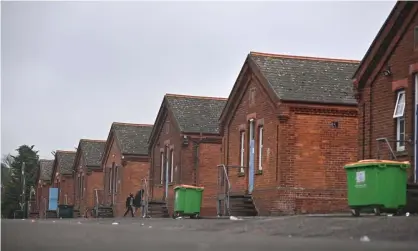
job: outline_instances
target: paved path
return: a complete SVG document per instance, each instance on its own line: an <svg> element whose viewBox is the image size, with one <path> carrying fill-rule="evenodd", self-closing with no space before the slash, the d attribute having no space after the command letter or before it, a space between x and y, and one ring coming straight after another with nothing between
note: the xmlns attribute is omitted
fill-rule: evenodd
<svg viewBox="0 0 418 251"><path fill-rule="evenodd" d="M343 229L350 229L354 225L360 225L361 220L368 222L370 229L387 225L390 220L395 225L400 223L402 219L367 219L337 218L339 219L312 217L285 217L281 218L262 218L237 221L225 220L213 220L133 219L104 219L38 220L34 222L30 220L2 220L2 237L1 250L8 251L24 251L35 250L52 251L99 250L104 251L157 250L166 251L169 247L171 251L229 251L236 249L241 251L270 250L285 251L292 250L337 250L341 251L392 250L417 250L418 238L414 239L414 232L407 232L408 237L401 238L402 234L396 232L400 227L391 232L395 235L391 240L387 235L379 239L376 234L371 234L369 242L360 242L360 235ZM411 217L408 222L412 225L418 226L417 218ZM324 231L319 225L323 225L327 222L331 230ZM119 225L112 225L112 221L118 221Z"/></svg>

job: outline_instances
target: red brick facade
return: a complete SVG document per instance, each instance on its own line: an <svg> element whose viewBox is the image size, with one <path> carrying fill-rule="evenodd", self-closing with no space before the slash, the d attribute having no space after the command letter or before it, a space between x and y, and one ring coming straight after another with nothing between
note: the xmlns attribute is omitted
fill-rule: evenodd
<svg viewBox="0 0 418 251"><path fill-rule="evenodd" d="M48 211L49 194L49 190L50 186L47 182L41 181L37 183L39 184L38 185L36 191L36 197L37 195L36 201L37 209L39 213L39 217L41 218L45 218L45 213L47 209Z"/></svg>
<svg viewBox="0 0 418 251"><path fill-rule="evenodd" d="M104 174L103 178L104 184L103 188L104 190L104 203L108 205L113 205L115 217L123 216L126 209L125 205L126 199L129 195L131 193L135 195L143 186L143 179L149 177L149 159L147 155L137 154L122 154L120 145L125 143L122 141L118 141L113 130L111 128L106 145L106 151L102 161ZM151 127L151 125L142 125L122 123L115 123L123 126L132 127ZM140 215L138 212L136 216Z"/></svg>
<svg viewBox="0 0 418 251"><path fill-rule="evenodd" d="M183 184L204 187L203 198L201 212L201 216L216 216L217 178L217 166L221 160L221 144L222 140L220 134L202 134L182 132L177 124L172 111L163 101L155 124L154 131L150 139L151 165L150 179L151 189L150 195L153 200L161 201L166 200L169 211L169 215L173 215L174 195L174 188L178 185ZM167 197L165 195L165 186L163 185L165 181L165 173L167 162L169 162L168 167L169 176ZM199 99L217 99L215 98L203 97L183 96ZM171 167L173 171L171 179Z"/></svg>
<svg viewBox="0 0 418 251"><path fill-rule="evenodd" d="M408 160L414 168L415 114L416 91L415 77L418 72L418 50L414 42L417 38L418 14L418 4L414 2L398 2L363 60L355 76L354 83L358 88L359 108L359 114L358 155L359 159L377 158L378 144L380 149L380 158L386 159L391 158L387 145L376 141L379 138L387 138L390 142L398 160ZM402 124L398 124L399 118L393 118L399 91L405 93L405 110L402 118L404 122L403 133L399 133ZM413 181L413 168L410 168L409 181ZM406 140L402 145L397 144L396 140ZM385 51L379 54L378 50Z"/></svg>
<svg viewBox="0 0 418 251"><path fill-rule="evenodd" d="M96 190L98 191L99 197L102 192L103 188L103 178L104 176L102 170L93 170L89 171L85 165L83 159L79 160L77 164L78 168L75 177L74 187L75 201L75 208L80 210L80 214L86 217L90 217L92 211L96 204Z"/></svg>
<svg viewBox="0 0 418 251"><path fill-rule="evenodd" d="M255 172L253 196L256 207L260 215L269 215L293 213L320 213L339 211L347 209L346 195L346 176L343 167L347 162L351 162L357 160L357 106L344 106L282 102L275 97L267 86L262 76L245 65L229 98L229 109L223 111L229 114L221 117L221 128L223 132L222 161L226 166L235 166L229 169L229 177L232 187L232 192L244 193L248 190L249 135L249 121L253 118L255 134L254 138L255 146L254 168ZM238 168L241 164L241 132L244 138L243 168ZM260 132L263 136L262 144L260 142ZM262 150L260 159L260 144ZM248 81L239 81L246 78Z"/></svg>
<svg viewBox="0 0 418 251"><path fill-rule="evenodd" d="M102 153L100 146L105 144L105 141L99 140L92 140L82 139L79 144L73 166L74 174L74 184L73 188L74 200L74 205L76 209L80 210L80 215L86 217L92 217L92 211L96 205L98 200L103 196L103 183L104 175L102 170L100 167L100 158L97 159L98 164L91 166L92 163L95 164L94 162L88 162L91 158L90 150L93 148L84 146L87 144L93 144L96 148L96 154L100 157ZM96 197L96 190L98 195Z"/></svg>

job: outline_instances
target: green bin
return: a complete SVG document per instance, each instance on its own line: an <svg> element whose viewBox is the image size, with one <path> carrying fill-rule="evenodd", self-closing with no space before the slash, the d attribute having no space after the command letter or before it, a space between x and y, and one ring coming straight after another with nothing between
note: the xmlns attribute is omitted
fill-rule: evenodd
<svg viewBox="0 0 418 251"><path fill-rule="evenodd" d="M198 218L200 215L202 200L202 196L204 189L203 187L199 187L186 185L181 185L174 188L175 197L174 200L174 217L185 216L189 216L192 218Z"/></svg>
<svg viewBox="0 0 418 251"><path fill-rule="evenodd" d="M74 208L74 206L72 205L58 205L57 214L59 218L74 218L74 212L73 214Z"/></svg>
<svg viewBox="0 0 418 251"><path fill-rule="evenodd" d="M348 203L353 216L359 216L361 211L373 210L375 215L380 215L381 212L392 213L401 213L406 204L407 174L406 169L410 167L410 162L404 162L385 160L364 160L354 163L348 164L344 167L346 171L347 175Z"/></svg>

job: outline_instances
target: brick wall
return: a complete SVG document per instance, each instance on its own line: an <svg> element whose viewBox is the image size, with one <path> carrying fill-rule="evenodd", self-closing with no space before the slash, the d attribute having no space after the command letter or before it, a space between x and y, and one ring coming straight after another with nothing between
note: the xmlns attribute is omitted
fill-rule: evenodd
<svg viewBox="0 0 418 251"><path fill-rule="evenodd" d="M40 218L44 218L45 216L45 210L48 210L49 194L49 190L50 186L45 184L46 185L38 185L37 190L37 208L39 211L39 216Z"/></svg>
<svg viewBox="0 0 418 251"><path fill-rule="evenodd" d="M81 199L80 208L80 212L83 213L87 210L90 210L94 208L95 204L95 189L102 190L103 188L103 172L101 171L94 171L90 172L86 172L84 175L84 193L82 198Z"/></svg>
<svg viewBox="0 0 418 251"><path fill-rule="evenodd" d="M203 143L199 145L199 163L197 171L198 173L198 186L204 187L202 202L201 215L204 216L216 216L217 190L218 192L218 172L217 167L221 162L221 144L211 143Z"/></svg>
<svg viewBox="0 0 418 251"><path fill-rule="evenodd" d="M71 175L67 175L65 176L61 175L60 183L59 188L60 186L59 199L59 203L62 204L73 205L74 201L74 180L72 176Z"/></svg>
<svg viewBox="0 0 418 251"><path fill-rule="evenodd" d="M255 175L253 196L257 209L261 215L270 215L294 213L309 213L339 211L347 209L346 196L346 186L344 164L357 160L357 140L358 120L356 107L335 107L323 105L306 105L287 103L276 104L267 93L266 89L256 75L249 73L251 77L249 84L241 89L244 93L235 95L240 97L237 107L224 127L224 137L222 158L224 163L230 166L240 166L240 132L245 131L245 143L244 166L248 166L249 155L248 150L248 120L252 118L255 122ZM232 191L242 193L246 191L248 186L248 168L244 168L244 172L240 174L240 168L229 168L229 175L232 185ZM262 160L262 173L259 169L258 128L261 124L264 129ZM338 128L332 128L332 122L338 122ZM253 94L250 97L250 89Z"/></svg>
<svg viewBox="0 0 418 251"><path fill-rule="evenodd" d="M382 69L377 69L380 73L371 85L365 87L361 92L359 103L359 114L358 155L359 159L376 158L377 152L377 143L376 139L384 137L390 140L396 140L396 120L392 118L396 101L395 82L401 80L406 80L407 84L405 87L406 97L405 119L406 127L406 138L414 140L414 117L415 89L413 77L410 71L410 65L414 64L418 62L418 50L414 50L414 29L418 24L418 15L413 20L409 25L405 33L389 57L388 61L384 63ZM400 160L409 160L413 165L414 159L414 149L413 144L406 144L405 151L397 154ZM385 69L388 64L391 67L392 76L385 76L381 73ZM380 145L383 147L381 154L388 158L389 153L383 144ZM409 176L412 181L412 169L411 167ZM396 149L394 142L391 148Z"/></svg>
<svg viewBox="0 0 418 251"><path fill-rule="evenodd" d="M168 185L167 206L171 215L173 213L174 195L174 190L175 186L180 184L193 185L200 185L206 187L203 194L202 215L216 215L216 202L215 198L216 192L217 172L216 166L220 163L221 149L221 144L207 143L197 143L204 138L216 138L220 140L220 136L216 136L185 134L189 139L187 145L183 145L182 134L178 129L170 112L166 108L157 137L153 143L151 153L151 164L150 177L151 191L150 195L153 200L163 200L165 189L161 183L161 153L167 146L174 151L174 182Z"/></svg>
<svg viewBox="0 0 418 251"><path fill-rule="evenodd" d="M141 182L143 178L147 178L149 174L149 163L146 159L141 161L126 161L119 171L118 189L115 196L115 216L123 216L126 209L125 206L126 199L131 192L135 196L138 191L142 188L142 182Z"/></svg>

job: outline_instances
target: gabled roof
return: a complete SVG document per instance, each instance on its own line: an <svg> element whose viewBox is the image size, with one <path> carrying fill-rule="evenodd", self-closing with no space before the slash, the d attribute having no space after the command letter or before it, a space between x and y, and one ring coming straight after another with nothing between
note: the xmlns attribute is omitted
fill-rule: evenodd
<svg viewBox="0 0 418 251"><path fill-rule="evenodd" d="M172 112L181 132L188 133L219 134L219 127L218 120L221 112L225 105L227 100L226 98L212 97L207 97L191 96L172 94L166 94L165 97L169 108Z"/></svg>
<svg viewBox="0 0 418 251"><path fill-rule="evenodd" d="M153 125L145 124L135 124L115 122L112 124L109 136L114 133L115 138L122 154L131 155L148 155L148 140L153 127Z"/></svg>
<svg viewBox="0 0 418 251"><path fill-rule="evenodd" d="M101 161L103 157L105 149L106 142L107 141L103 140L81 139L78 146L77 151L77 155L84 159L86 167L102 169L101 168ZM72 168L76 168L75 166Z"/></svg>
<svg viewBox="0 0 418 251"><path fill-rule="evenodd" d="M386 60L391 55L396 44L401 38L407 27L406 24L412 21L418 10L418 2L410 1L397 1L394 7L369 48L362 60L358 68L352 77L358 89L362 89L368 82L373 81Z"/></svg>
<svg viewBox="0 0 418 251"><path fill-rule="evenodd" d="M359 61L353 60L307 57L283 55L250 52L248 58L254 63L279 99L285 101L294 101L330 104L334 104L353 105L357 104L352 86L351 77L359 65Z"/></svg>
<svg viewBox="0 0 418 251"><path fill-rule="evenodd" d="M76 154L76 152L74 151L65 151L57 150L55 154L55 158L53 166L53 171L52 175L54 175L57 170L62 175L69 175L73 174L73 166Z"/></svg>
<svg viewBox="0 0 418 251"><path fill-rule="evenodd" d="M163 113L166 111L170 111L174 118L176 124L182 133L186 133L219 134L219 126L218 119L227 101L227 98L213 97L195 96L175 94L166 94L164 97L157 116L149 141L151 142L157 135L160 130L159 129L162 125L164 118Z"/></svg>
<svg viewBox="0 0 418 251"><path fill-rule="evenodd" d="M42 159L40 160L39 161L39 167L37 180L46 181L50 181L52 176L54 160L50 160Z"/></svg>

